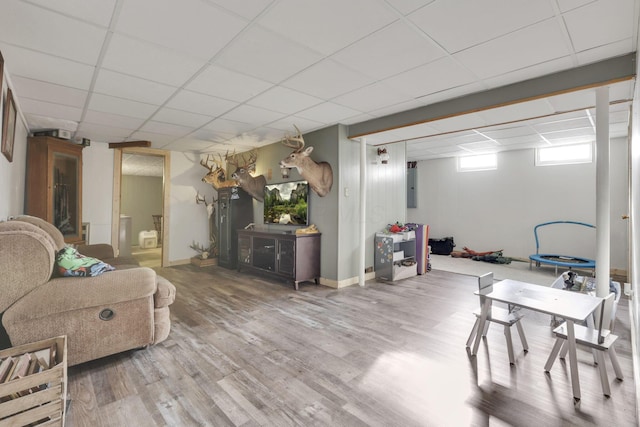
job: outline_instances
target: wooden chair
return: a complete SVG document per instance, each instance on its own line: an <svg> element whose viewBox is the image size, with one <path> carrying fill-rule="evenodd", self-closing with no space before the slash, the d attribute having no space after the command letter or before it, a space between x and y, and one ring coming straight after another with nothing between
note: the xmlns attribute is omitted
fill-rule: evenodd
<svg viewBox="0 0 640 427"><path fill-rule="evenodd" d="M574 325L576 344L592 349L595 353L596 363L598 367L604 396L610 396L610 387L604 357L605 353L608 354L615 372L617 379L623 380L623 376L614 347L615 341L619 337L610 332L611 318L611 314L613 307L616 294L610 293L603 301L600 306L600 311L597 321L598 329L580 325ZM545 371L549 372L553 365L559 353L561 360L565 358L567 350L567 332L566 323L563 323L553 330L556 337L556 341L545 365Z"/></svg>
<svg viewBox="0 0 640 427"><path fill-rule="evenodd" d="M482 331L482 336L486 337L490 322L497 323L503 325L505 335L507 343L509 359L511 365L515 365L515 359L511 334L511 326L516 325L523 347L524 351L528 352L528 344L520 321L523 316L519 312L515 312L505 308L492 306L485 325L484 331ZM465 346L470 347L474 340L478 332L481 316L481 309L485 300L484 296L493 291L493 272L482 275L478 279L480 305L480 309L473 312L476 317L475 323Z"/></svg>

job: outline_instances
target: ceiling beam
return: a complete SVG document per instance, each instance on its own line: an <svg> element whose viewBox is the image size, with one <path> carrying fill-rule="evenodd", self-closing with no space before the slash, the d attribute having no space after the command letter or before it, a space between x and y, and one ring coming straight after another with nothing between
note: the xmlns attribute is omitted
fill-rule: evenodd
<svg viewBox="0 0 640 427"><path fill-rule="evenodd" d="M152 142L148 141L130 141L128 142L123 142L109 143L109 149L120 148L144 147L150 147Z"/></svg>
<svg viewBox="0 0 640 427"><path fill-rule="evenodd" d="M390 115L361 122L350 125L348 129L348 138L352 139L381 132L456 116L514 104L623 81L635 78L636 64L636 52L625 55L512 84L443 101Z"/></svg>

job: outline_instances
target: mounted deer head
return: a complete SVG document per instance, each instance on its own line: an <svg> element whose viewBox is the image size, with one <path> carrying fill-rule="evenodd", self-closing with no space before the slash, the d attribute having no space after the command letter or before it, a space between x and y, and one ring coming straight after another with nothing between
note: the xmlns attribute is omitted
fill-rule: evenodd
<svg viewBox="0 0 640 427"><path fill-rule="evenodd" d="M330 164L326 162L317 163L309 157L314 147L304 148L305 142L299 129L294 125L297 132L297 136L292 136L286 135L280 143L295 150L280 161L280 168L291 168L295 167L303 178L309 182L310 188L322 198L329 193L331 189L333 180L332 169Z"/></svg>
<svg viewBox="0 0 640 427"><path fill-rule="evenodd" d="M264 202L264 188L266 184L266 179L263 174L256 177L252 177L251 173L255 172L255 165L257 158L257 150L254 149L248 152L248 157L245 157L245 153L228 158L228 163L235 166L236 170L232 175L232 177L244 191L260 202Z"/></svg>
<svg viewBox="0 0 640 427"><path fill-rule="evenodd" d="M226 168L222 165L226 165L226 162L229 157L228 151L224 159L219 153L218 156L219 160L216 162L212 155L208 153L206 160L201 159L199 163L210 171L201 180L211 185L217 190L221 188L233 187L238 185L235 180L226 180L226 175L227 177Z"/></svg>

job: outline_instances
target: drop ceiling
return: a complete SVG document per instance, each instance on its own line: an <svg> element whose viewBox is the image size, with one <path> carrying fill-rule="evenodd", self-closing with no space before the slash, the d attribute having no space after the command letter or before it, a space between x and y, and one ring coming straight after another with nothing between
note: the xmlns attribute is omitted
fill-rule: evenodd
<svg viewBox="0 0 640 427"><path fill-rule="evenodd" d="M356 124L631 53L636 51L640 0L466 0L452 1L384 0L254 0L250 2L229 0L3 0L0 6L0 49L5 60L5 70L30 130L61 128L72 131L75 139L86 138L96 142L150 140L153 148L204 153L240 151L275 143L296 124L304 133L336 124ZM594 136L594 88L367 135L367 143L378 145L407 140L409 160L576 142ZM611 84L611 136L626 136L629 104L634 92L635 79Z"/></svg>

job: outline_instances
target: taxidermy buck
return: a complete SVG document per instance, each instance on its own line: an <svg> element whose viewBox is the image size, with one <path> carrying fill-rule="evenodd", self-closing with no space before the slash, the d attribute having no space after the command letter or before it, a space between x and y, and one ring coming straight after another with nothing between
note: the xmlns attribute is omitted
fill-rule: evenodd
<svg viewBox="0 0 640 427"><path fill-rule="evenodd" d="M255 165L257 158L257 151L252 149L249 153L249 159L245 158L244 154L240 155L236 155L228 159L229 164L236 166L236 170L232 175L232 177L244 191L260 202L264 202L264 188L266 184L266 179L263 174L256 177L254 177L250 174L255 171Z"/></svg>
<svg viewBox="0 0 640 427"><path fill-rule="evenodd" d="M304 148L305 142L299 129L295 126L297 133L297 137L285 136L281 142L283 145L295 149L292 153L280 161L280 168L296 168L302 177L309 182L310 188L322 198L329 193L331 189L333 180L332 169L330 164L326 162L317 163L310 158L313 147Z"/></svg>
<svg viewBox="0 0 640 427"><path fill-rule="evenodd" d="M217 190L221 188L233 187L238 185L235 179L229 180L226 179L226 170L222 165L226 165L226 161L229 157L228 153L227 153L224 160L218 153L219 162L214 161L211 154L207 155L206 161L200 160L200 164L210 171L202 178L202 181L211 185Z"/></svg>

